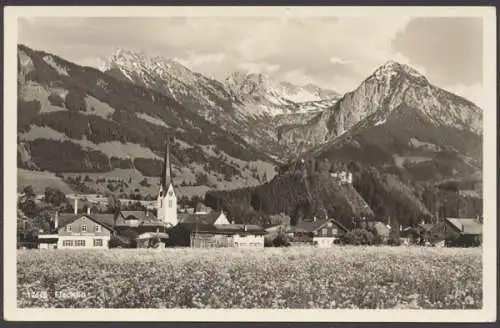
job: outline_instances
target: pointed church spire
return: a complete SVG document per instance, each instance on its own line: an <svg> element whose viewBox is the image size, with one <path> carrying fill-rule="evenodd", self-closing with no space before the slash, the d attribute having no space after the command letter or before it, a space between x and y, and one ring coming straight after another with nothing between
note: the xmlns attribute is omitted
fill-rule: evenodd
<svg viewBox="0 0 500 328"><path fill-rule="evenodd" d="M171 168L170 155L170 136L167 132L166 139L164 158L162 172L161 187L166 191L171 183L172 183Z"/></svg>

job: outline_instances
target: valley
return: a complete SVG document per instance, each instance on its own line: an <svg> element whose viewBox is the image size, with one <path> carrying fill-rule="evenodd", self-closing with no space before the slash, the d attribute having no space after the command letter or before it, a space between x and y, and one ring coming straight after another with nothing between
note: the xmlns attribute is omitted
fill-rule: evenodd
<svg viewBox="0 0 500 328"><path fill-rule="evenodd" d="M208 206L228 211L231 215L262 223L268 215L285 212L297 221L312 215L335 217L348 226L353 216L399 217L405 225L418 220L431 220L438 213L445 215L476 215L477 201L482 199L480 185L482 166L482 110L471 102L433 85L426 77L407 65L390 61L379 67L353 90L343 95L309 84L301 86L276 80L263 74L231 72L225 80L218 81L193 71L173 60L120 49L107 58L101 67L95 68L79 66L52 54L18 45L18 191L30 185L40 194L48 186L67 192L92 193L114 193L123 198L132 195L155 199L158 189L162 155L166 136L172 136L173 180L181 197L203 197ZM352 184L340 185L330 178L332 173L350 171L354 176ZM436 194L450 203L459 201L465 204L460 214L455 206L435 203ZM444 182L459 186L456 193L440 188Z"/></svg>

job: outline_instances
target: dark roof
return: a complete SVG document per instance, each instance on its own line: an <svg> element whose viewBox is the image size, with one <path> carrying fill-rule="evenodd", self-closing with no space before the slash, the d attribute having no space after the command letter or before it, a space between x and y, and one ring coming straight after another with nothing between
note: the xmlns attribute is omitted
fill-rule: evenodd
<svg viewBox="0 0 500 328"><path fill-rule="evenodd" d="M462 234L467 235L482 235L482 225L477 219L473 218L446 218L445 220L451 224L454 228Z"/></svg>
<svg viewBox="0 0 500 328"><path fill-rule="evenodd" d="M320 219L313 221L304 221L300 222L296 227L295 225L295 232L305 232L307 233L317 231L329 222L331 222L337 226L339 228L344 231L348 230L339 222L333 219L319 220Z"/></svg>
<svg viewBox="0 0 500 328"><path fill-rule="evenodd" d="M126 220L130 218L134 218L139 220L142 221L148 221L155 220L157 219L155 215L151 211L147 211L141 210L143 211L121 211L120 213L122 218Z"/></svg>
<svg viewBox="0 0 500 328"><path fill-rule="evenodd" d="M432 224L419 224L419 228L427 232L433 231L432 230L434 227L434 225Z"/></svg>
<svg viewBox="0 0 500 328"><path fill-rule="evenodd" d="M253 225L249 224L250 225L240 224L221 224L214 227L218 230L216 231L233 232L245 232L262 233L266 233L266 231L261 227L257 225Z"/></svg>
<svg viewBox="0 0 500 328"><path fill-rule="evenodd" d="M48 237L41 235L42 236L38 236L38 242L40 243L55 244L57 243L59 238L49 237Z"/></svg>
<svg viewBox="0 0 500 328"><path fill-rule="evenodd" d="M135 226L121 225L117 225L116 229L118 233L118 234L122 235L127 234L126 231L132 231L137 234L139 234L149 232L155 232L157 231L164 232L169 230L169 228L163 225L141 225Z"/></svg>
<svg viewBox="0 0 500 328"><path fill-rule="evenodd" d="M274 224L265 224L264 223L263 228L267 230L269 229L278 228L284 225L277 223Z"/></svg>
<svg viewBox="0 0 500 328"><path fill-rule="evenodd" d="M219 217L221 214L221 212L210 212L212 213L204 214L190 214L183 218L183 220L178 222L185 223L193 223L204 224L213 225Z"/></svg>
<svg viewBox="0 0 500 328"><path fill-rule="evenodd" d="M58 225L58 229L59 229L73 222L79 218L85 217L99 224L109 230L114 232L113 225L113 214L105 214L95 213L91 215L80 213L76 214L61 213L63 214L59 214Z"/></svg>
<svg viewBox="0 0 500 328"><path fill-rule="evenodd" d="M179 224L179 226L184 228L191 232L205 233L224 234L266 234L266 231L262 228L256 225L232 224L215 225L203 223L184 222Z"/></svg>

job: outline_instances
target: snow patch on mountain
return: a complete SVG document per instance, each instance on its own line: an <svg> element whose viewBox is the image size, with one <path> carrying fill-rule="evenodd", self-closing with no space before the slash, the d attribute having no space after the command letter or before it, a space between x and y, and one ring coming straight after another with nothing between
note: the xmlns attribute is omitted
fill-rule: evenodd
<svg viewBox="0 0 500 328"><path fill-rule="evenodd" d="M146 121L153 124L161 126L168 127L168 125L162 120L149 115L145 113L139 112L137 112L135 113L137 117Z"/></svg>
<svg viewBox="0 0 500 328"><path fill-rule="evenodd" d="M385 119L378 120L374 125L374 126L378 126L383 124L386 123L387 119L383 118Z"/></svg>

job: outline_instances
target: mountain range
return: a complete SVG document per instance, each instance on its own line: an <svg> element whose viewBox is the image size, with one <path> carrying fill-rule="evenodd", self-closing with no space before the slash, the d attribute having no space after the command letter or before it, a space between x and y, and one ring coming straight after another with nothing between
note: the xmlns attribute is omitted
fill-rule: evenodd
<svg viewBox="0 0 500 328"><path fill-rule="evenodd" d="M59 175L45 179L72 184L68 188L85 186L95 191L106 190L148 192L154 195L165 133L174 135L174 165L177 182L186 194L195 191L202 194L209 189L228 190L223 193L209 193L209 200L221 206L248 206L257 211L250 200L276 193L276 186L301 186L311 193L322 191L321 204L307 205L314 212L326 210L332 216L342 207L345 217L364 212L352 204L370 208L367 212L377 216L388 215L387 210L373 199L373 190L387 194L394 206L419 216L429 216L433 211L426 202L424 190L433 190L443 183L453 181L463 190L473 190L474 197L481 197L475 183L481 180L482 158L482 110L471 102L431 84L428 79L410 66L390 61L378 68L355 89L343 95L312 85L298 86L263 75L234 72L221 82L204 76L171 59L118 49L98 68L82 67L54 55L19 45L18 50L18 165L24 177L36 171ZM347 169L358 174L352 189L341 191L325 179L325 172ZM298 212L295 202L283 200L285 205L266 205L269 211ZM309 177L293 183L300 159ZM87 183L81 183L70 177L88 175ZM328 197L337 199L337 207L328 205ZM288 190L281 196L289 200L294 191ZM105 186L96 182L103 176L107 177ZM366 188L365 181L370 181L374 188Z"/></svg>

